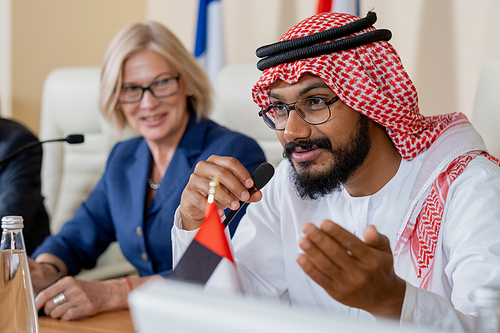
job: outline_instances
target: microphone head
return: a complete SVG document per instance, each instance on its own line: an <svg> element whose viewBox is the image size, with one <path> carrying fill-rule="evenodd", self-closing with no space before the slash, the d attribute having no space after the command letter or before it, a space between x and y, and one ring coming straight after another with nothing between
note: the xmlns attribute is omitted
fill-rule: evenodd
<svg viewBox="0 0 500 333"><path fill-rule="evenodd" d="M261 164L260 164L255 171L252 177L253 178L255 187L259 190L261 189L267 184L274 174L274 168L270 163L266 162L265 162Z"/></svg>
<svg viewBox="0 0 500 333"><path fill-rule="evenodd" d="M83 143L84 141L84 135L80 134L74 134L72 135L68 135L65 140L70 144L76 144Z"/></svg>

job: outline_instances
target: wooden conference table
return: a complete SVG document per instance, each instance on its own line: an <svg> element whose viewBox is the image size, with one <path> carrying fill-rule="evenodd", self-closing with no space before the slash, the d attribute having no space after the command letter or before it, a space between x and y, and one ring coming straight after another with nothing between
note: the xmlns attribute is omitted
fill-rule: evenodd
<svg viewBox="0 0 500 333"><path fill-rule="evenodd" d="M121 310L121 311L101 313L95 316L75 321L62 321L58 319L53 319L49 317L39 317L39 321L40 333L66 333L70 332L83 333L134 333L135 331L129 310Z"/></svg>

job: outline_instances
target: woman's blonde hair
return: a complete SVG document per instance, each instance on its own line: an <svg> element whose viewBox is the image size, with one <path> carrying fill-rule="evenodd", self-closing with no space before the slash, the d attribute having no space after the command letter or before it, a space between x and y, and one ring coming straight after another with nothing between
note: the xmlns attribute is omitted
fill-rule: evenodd
<svg viewBox="0 0 500 333"><path fill-rule="evenodd" d="M185 82L189 92L188 102L194 109L198 119L208 118L212 105L211 95L212 91L208 76L198 63L193 55L189 53L176 36L164 26L156 22L149 22L144 24L138 23L130 24L121 29L108 46L104 59L101 72L101 85L99 101L100 109L105 118L116 126L120 131L126 124L126 120L119 106L118 97L122 86L123 66L125 61L141 51L152 50L163 56L180 74L180 80Z"/></svg>

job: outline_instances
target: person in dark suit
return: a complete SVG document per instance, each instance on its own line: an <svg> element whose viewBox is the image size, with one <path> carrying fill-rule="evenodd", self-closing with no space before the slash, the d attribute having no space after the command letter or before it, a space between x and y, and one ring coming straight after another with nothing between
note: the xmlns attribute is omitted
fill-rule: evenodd
<svg viewBox="0 0 500 333"><path fill-rule="evenodd" d="M103 115L119 129L129 124L140 136L117 144L110 153L104 174L89 197L76 212L72 220L66 223L58 234L47 238L35 252L30 263L32 281L35 290L37 307L53 318L72 319L127 307L127 294L133 288L154 277L169 275L172 269L172 254L171 233L176 209L180 204L182 192L197 163L208 159L213 155L229 156L241 161L251 173L266 159L263 151L254 140L216 124L208 118L211 107L211 89L208 77L196 60L170 31L160 24L152 22L145 24L131 24L122 29L111 42L105 56L101 75L100 108ZM136 267L140 276L102 281L85 281L71 277L81 269L94 267L97 259L115 239L119 243L124 256ZM249 175L249 187L254 183ZM235 205L237 209L239 204L235 198Z"/></svg>
<svg viewBox="0 0 500 333"><path fill-rule="evenodd" d="M27 254L30 255L50 233L49 226L49 219L43 203L43 198L41 194L41 183L40 174L42 158L42 149L40 145L36 145L8 160L0 164L0 217L11 215L21 215L24 220L24 236ZM25 144L39 140L29 130L19 123L8 119L0 118L0 161L8 155Z"/></svg>

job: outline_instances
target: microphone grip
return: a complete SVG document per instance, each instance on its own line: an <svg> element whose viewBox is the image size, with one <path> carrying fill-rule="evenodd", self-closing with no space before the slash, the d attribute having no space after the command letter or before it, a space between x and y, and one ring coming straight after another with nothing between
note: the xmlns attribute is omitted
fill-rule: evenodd
<svg viewBox="0 0 500 333"><path fill-rule="evenodd" d="M252 176L252 178L254 181L254 186L248 190L250 196L256 191L263 188L267 184L274 174L274 168L271 164L267 162L263 162L257 167ZM244 205L248 204L248 202L244 202L240 201L240 206L236 211L231 211L223 222L225 227L231 222Z"/></svg>
<svg viewBox="0 0 500 333"><path fill-rule="evenodd" d="M244 206L248 204L248 202L239 201L240 205L240 207L236 210L231 211L223 222L224 223L224 227L227 227L229 224L243 207ZM248 189L248 191L250 195L251 196L257 189L254 185L252 188Z"/></svg>

